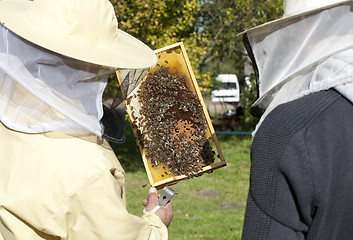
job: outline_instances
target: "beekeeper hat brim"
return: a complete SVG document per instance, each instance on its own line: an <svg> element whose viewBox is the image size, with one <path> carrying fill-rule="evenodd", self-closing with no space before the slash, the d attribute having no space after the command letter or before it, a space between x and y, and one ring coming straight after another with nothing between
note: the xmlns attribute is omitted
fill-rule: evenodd
<svg viewBox="0 0 353 240"><path fill-rule="evenodd" d="M272 32L271 29L278 27L283 24L295 18L305 15L313 13L330 8L340 5L345 3L352 2L352 0L284 0L283 3L284 14L281 18L273 20L252 28L244 31L238 34L239 37L247 33L257 33Z"/></svg>
<svg viewBox="0 0 353 240"><path fill-rule="evenodd" d="M87 62L104 66L119 68L147 68L156 64L157 59L153 51L141 41L119 29L113 6L108 0L35 0L31 1L25 0L2 0L0 3L0 20L3 25L10 30L21 37L31 42L44 48L68 57Z"/></svg>

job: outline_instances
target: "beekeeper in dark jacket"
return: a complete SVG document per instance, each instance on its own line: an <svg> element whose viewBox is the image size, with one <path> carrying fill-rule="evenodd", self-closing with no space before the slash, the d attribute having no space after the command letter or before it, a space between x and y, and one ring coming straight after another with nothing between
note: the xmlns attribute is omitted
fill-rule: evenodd
<svg viewBox="0 0 353 240"><path fill-rule="evenodd" d="M249 240L303 240L347 240L353 237L353 125L353 2L338 0L284 0L284 17L275 20L241 33L258 77L259 98L253 106L253 112L261 117L254 133L251 155L250 187L245 216L242 240Z"/></svg>

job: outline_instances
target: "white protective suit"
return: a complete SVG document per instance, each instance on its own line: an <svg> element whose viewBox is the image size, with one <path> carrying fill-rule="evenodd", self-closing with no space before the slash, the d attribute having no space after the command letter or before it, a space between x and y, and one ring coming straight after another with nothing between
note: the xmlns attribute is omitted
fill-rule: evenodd
<svg viewBox="0 0 353 240"><path fill-rule="evenodd" d="M0 147L0 164L1 168L0 181L0 239L13 240L22 239L26 240L53 239L124 239L128 240L137 239L168 239L167 229L158 216L147 211L142 218L128 214L125 205L124 178L124 172L108 143L92 134L81 138L53 132L49 133L31 134L18 132L7 128L0 123L0 136L2 140Z"/></svg>
<svg viewBox="0 0 353 240"><path fill-rule="evenodd" d="M94 65L73 60L43 49L20 38L1 25L0 34L0 197L0 239L13 240L65 239L100 239L122 239L126 240L145 239L168 239L167 229L158 216L153 213L147 212L141 217L130 215L125 207L124 171L106 140L102 139L103 127L99 121L103 114L102 107L102 94L107 82L107 73L112 71Z"/></svg>

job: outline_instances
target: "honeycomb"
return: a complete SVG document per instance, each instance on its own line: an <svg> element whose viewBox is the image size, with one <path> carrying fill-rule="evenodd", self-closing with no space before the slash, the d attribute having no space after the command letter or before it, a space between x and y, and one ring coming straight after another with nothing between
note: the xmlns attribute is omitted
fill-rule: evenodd
<svg viewBox="0 0 353 240"><path fill-rule="evenodd" d="M189 70L183 58L182 54L174 52L170 53L163 52L158 54L158 64L150 70L147 76L141 83L137 89L126 99L127 107L137 142L140 148L147 172L152 183L166 182L179 176L185 176L185 178L197 177L204 173L203 168L207 166L212 165L215 161L215 154L208 139L212 136L200 98L196 93L197 86L194 85L189 74L186 74Z"/></svg>

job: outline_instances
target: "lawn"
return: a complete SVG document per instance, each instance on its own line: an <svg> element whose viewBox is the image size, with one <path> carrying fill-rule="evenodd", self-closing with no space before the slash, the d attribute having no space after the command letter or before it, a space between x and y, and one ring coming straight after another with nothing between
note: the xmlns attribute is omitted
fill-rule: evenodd
<svg viewBox="0 0 353 240"><path fill-rule="evenodd" d="M220 135L218 138L225 158L227 163L226 167L214 171L213 173L180 182L170 187L179 193L173 197L172 201L174 213L174 217L172 222L169 227L169 239L174 240L186 240L205 239L220 240L241 239L241 233L246 200L248 188L248 182L250 163L249 156L251 141L251 136ZM133 139L132 134L127 127L127 138L126 143L119 145L113 145L119 159L126 171L127 208L130 213L136 215L141 215L143 207L140 202L147 196L148 187L143 187L148 181L138 149Z"/></svg>

